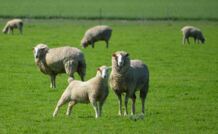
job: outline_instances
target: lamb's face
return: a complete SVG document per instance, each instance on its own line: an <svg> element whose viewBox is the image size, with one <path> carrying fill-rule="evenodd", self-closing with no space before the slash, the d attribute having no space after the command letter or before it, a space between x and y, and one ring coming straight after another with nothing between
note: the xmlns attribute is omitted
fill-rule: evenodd
<svg viewBox="0 0 218 134"><path fill-rule="evenodd" d="M102 78L105 79L109 77L109 70L110 68L106 66L102 66L98 68L97 71L98 75Z"/></svg>
<svg viewBox="0 0 218 134"><path fill-rule="evenodd" d="M36 45L38 46L34 47L33 51L34 55L35 60L36 59L40 58L45 55L46 52L47 54L48 49L47 45Z"/></svg>
<svg viewBox="0 0 218 134"><path fill-rule="evenodd" d="M116 64L119 68L123 67L129 59L129 54L126 52L121 52L117 53L114 53L112 56L115 58Z"/></svg>

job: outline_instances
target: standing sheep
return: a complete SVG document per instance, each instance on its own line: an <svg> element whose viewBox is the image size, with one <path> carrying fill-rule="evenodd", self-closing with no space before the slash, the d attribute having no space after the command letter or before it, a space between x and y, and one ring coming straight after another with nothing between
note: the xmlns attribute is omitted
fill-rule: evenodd
<svg viewBox="0 0 218 134"><path fill-rule="evenodd" d="M134 115L135 113L135 103L136 97L135 93L139 88L140 92L140 96L142 104L142 112L144 115L144 108L145 100L147 95L149 84L149 72L147 67L142 61L138 60L131 60L129 59L129 55L127 52L123 51L116 51L112 56L112 71L110 75L109 82L112 89L118 97L119 101L119 115L122 115L122 96L121 98L122 93L126 93L125 98L125 110L124 115L128 114L127 108L128 102L128 98L132 98L132 103L131 114Z"/></svg>
<svg viewBox="0 0 218 134"><path fill-rule="evenodd" d="M101 116L102 107L107 97L109 92L108 89L108 70L109 68L105 66L102 66L97 69L97 73L96 76L89 80L85 82L75 80L71 81L71 82L66 89L59 100L55 109L53 116L54 117L56 116L60 107L64 104L68 102L69 102L68 107L66 114L66 115L70 115L72 110L72 108L75 104L80 103L91 103L95 111L96 116L94 117L99 118L97 117Z"/></svg>
<svg viewBox="0 0 218 134"><path fill-rule="evenodd" d="M101 26L96 26L91 28L87 30L82 40L81 39L81 44L83 48L86 48L90 43L92 47L93 49L94 47L94 43L98 41L102 40L106 42L106 47L108 48L110 38L112 33L112 29L108 26L104 26L105 25Z"/></svg>
<svg viewBox="0 0 218 134"><path fill-rule="evenodd" d="M38 45L34 47L34 52L35 62L36 64L39 68L42 73L50 75L51 79L51 88L55 88L56 86L55 79L57 74L63 73L67 73L71 78L74 78L74 72L78 72L78 73L80 76L82 81L84 81L84 79L86 72L86 64L84 55L79 49L67 46L63 47L49 49L47 45L43 44L38 44Z"/></svg>
<svg viewBox="0 0 218 134"><path fill-rule="evenodd" d="M201 42L202 43L206 42L205 41L205 39L200 29L197 28L192 26L184 26L181 30L183 34L183 44L185 44L186 39L189 45L190 41L189 43L189 37L193 37L194 39L195 44L197 39L198 45L199 43L199 39Z"/></svg>
<svg viewBox="0 0 218 134"><path fill-rule="evenodd" d="M23 21L20 19L14 19L9 21L8 21L2 31L2 32L6 34L6 33L10 33L10 31L13 35L13 31L15 28L19 29L19 31L22 35L23 27Z"/></svg>

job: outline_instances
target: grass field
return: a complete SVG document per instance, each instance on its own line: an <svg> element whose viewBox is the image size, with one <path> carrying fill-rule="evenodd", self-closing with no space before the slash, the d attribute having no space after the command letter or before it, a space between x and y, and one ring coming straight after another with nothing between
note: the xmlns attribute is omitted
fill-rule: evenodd
<svg viewBox="0 0 218 134"><path fill-rule="evenodd" d="M62 18L79 18L86 19L84 18L92 19L96 18L121 19L170 19L168 18L177 19L207 19L218 20L218 14L217 16L218 8L218 4L217 0L170 0L54 0L37 0L39 1L31 0L22 0L22 2L19 0L0 0L0 17L4 18L9 17L15 17L46 18L53 17Z"/></svg>
<svg viewBox="0 0 218 134"><path fill-rule="evenodd" d="M86 80L95 75L96 68L103 64L107 65L111 65L111 54L117 50L124 50L129 52L132 59L137 58L143 60L148 66L151 74L150 83L150 88L146 102L146 114L143 120L134 121L127 117L119 117L117 99L111 89L109 95L103 108L103 116L99 119L94 119L94 111L90 105L76 105L70 117L65 116L66 106L62 107L57 117L53 119L52 114L56 104L63 91L67 85L67 76L63 74L57 77L57 90L53 90L49 88L49 78L38 71L34 63L32 48L38 43L42 42L47 44L51 47L58 47L68 43L72 46L81 48L79 44L85 30L89 27L99 24L99 21L42 20L25 20L25 27L23 36L16 33L13 36L0 34L0 67L1 71L0 76L0 134L26 134L41 133L45 134L56 133L116 133L188 133L203 133L214 134L218 132L218 103L218 94L217 89L218 85L218 59L218 39L218 22L196 21L175 22L167 21L137 21L133 22L121 21L102 21L101 23L109 25L113 27L113 34L109 49L106 49L104 42L97 43L95 49L89 48L83 49L87 62L87 73ZM194 25L202 29L206 37L206 45L200 45L194 44L188 45L182 45L182 36L180 30L182 26L187 24ZM137 99L137 103L136 112L140 115L140 99ZM3 27L5 21L0 21L0 27ZM78 74L75 79L79 79Z"/></svg>

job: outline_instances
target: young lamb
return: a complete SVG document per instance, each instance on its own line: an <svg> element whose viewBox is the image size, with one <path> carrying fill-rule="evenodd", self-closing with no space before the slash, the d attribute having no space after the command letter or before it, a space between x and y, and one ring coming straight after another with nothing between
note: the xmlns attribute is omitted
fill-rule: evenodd
<svg viewBox="0 0 218 134"><path fill-rule="evenodd" d="M84 79L86 72L86 64L84 55L79 49L72 47L68 47L68 46L56 48L49 49L47 45L43 44L38 44L38 45L34 47L34 52L35 62L36 64L39 68L41 72L45 74L50 75L51 79L51 88L56 88L56 82L55 84L56 75L62 73L67 73L73 80L74 76L74 72L78 72L78 73L80 76L82 81L84 81Z"/></svg>
<svg viewBox="0 0 218 134"><path fill-rule="evenodd" d="M140 90L140 94L142 105L142 112L144 115L144 108L145 100L147 95L149 84L149 72L147 67L142 61L138 60L130 60L129 55L127 52L123 51L116 51L112 56L112 71L110 75L109 82L110 85L112 89L118 97L119 103L119 115L122 115L122 96L121 98L122 93L126 93L125 98L125 108L124 115L128 114L127 108L128 102L128 98L132 98L132 103L131 114L134 115L135 113L135 103L136 97L135 93L138 89Z"/></svg>
<svg viewBox="0 0 218 134"><path fill-rule="evenodd" d="M100 115L101 117L102 107L107 97L109 92L108 89L108 70L109 68L105 66L102 66L97 69L97 73L96 76L89 80L85 82L75 80L71 81L71 82L66 89L59 100L53 114L53 118L54 117L57 115L58 111L63 104L68 103L68 107L67 110L66 115L70 115L72 110L72 108L75 104L80 103L91 103L95 111L95 116L97 119Z"/></svg>
<svg viewBox="0 0 218 134"><path fill-rule="evenodd" d="M110 38L112 33L112 29L108 26L107 26L101 25L103 26L96 26L91 28L87 30L82 40L81 39L81 44L83 48L85 48L89 45L91 44L92 48L94 48L94 43L98 41L102 40L106 42L106 47L108 48Z"/></svg>
<svg viewBox="0 0 218 134"><path fill-rule="evenodd" d="M202 43L206 42L205 41L205 39L200 29L197 28L192 26L184 26L181 30L183 33L183 44L185 44L186 39L189 45L190 41L189 43L189 37L193 37L194 39L195 44L197 39L198 45L199 43L199 39L201 42Z"/></svg>
<svg viewBox="0 0 218 134"><path fill-rule="evenodd" d="M19 32L22 34L23 29L22 31L23 27L23 21L20 19L14 19L9 21L8 21L2 31L2 32L6 34L6 33L10 33L10 31L13 35L13 30L17 28L18 30L19 28Z"/></svg>

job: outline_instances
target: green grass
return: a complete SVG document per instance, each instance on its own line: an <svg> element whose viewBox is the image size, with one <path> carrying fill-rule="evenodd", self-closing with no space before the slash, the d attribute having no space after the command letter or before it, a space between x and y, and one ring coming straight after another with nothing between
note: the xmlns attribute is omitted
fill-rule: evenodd
<svg viewBox="0 0 218 134"><path fill-rule="evenodd" d="M217 20L218 18L217 12L218 12L218 0L156 0L55 0L37 0L39 1L31 0L0 0L0 16L5 18L10 17L19 17L42 18L48 18L52 17L63 18L83 18L81 19L90 18L96 18L119 19L169 19L167 18L176 19L211 19Z"/></svg>
<svg viewBox="0 0 218 134"><path fill-rule="evenodd" d="M66 105L61 108L57 117L53 118L52 113L59 98L67 85L67 76L63 74L57 77L57 90L53 90L49 88L49 78L38 70L34 63L32 48L38 43L45 43L52 47L58 47L64 44L70 44L72 46L81 48L79 43L86 29L99 23L98 21L87 21L53 20L48 21L38 20L25 20L25 24L24 35L19 35L16 31L15 35L0 35L0 103L0 134L28 134L41 133L45 134L56 133L121 133L185 133L202 133L215 134L218 130L218 113L218 94L217 90L218 76L217 60L218 54L218 33L217 31L218 23L203 21L198 22L194 21L178 22L161 22L146 21L142 22L110 21L104 21L100 23L110 25L113 29L113 33L109 49L106 49L104 42L97 42L95 49L89 48L83 49L87 62L87 73L86 80L94 76L97 68L101 65L111 65L111 54L118 50L124 50L129 52L132 59L141 59L148 65L150 72L150 87L146 104L146 114L143 120L134 121L127 117L119 117L117 99L114 93L110 89L110 93L103 108L103 117L95 120L94 115L94 111L91 105L77 104L73 110L73 114L69 117L65 116L66 109ZM180 31L181 27L187 24L194 25L202 29L206 37L206 45L200 45L194 44L188 45L182 45L182 35ZM140 100L137 93L137 102L136 109L138 115L140 112ZM1 20L0 28L5 24ZM78 74L75 79L79 79Z"/></svg>

